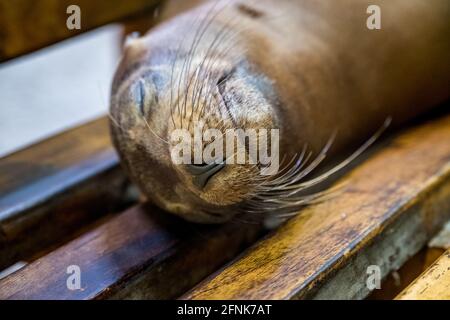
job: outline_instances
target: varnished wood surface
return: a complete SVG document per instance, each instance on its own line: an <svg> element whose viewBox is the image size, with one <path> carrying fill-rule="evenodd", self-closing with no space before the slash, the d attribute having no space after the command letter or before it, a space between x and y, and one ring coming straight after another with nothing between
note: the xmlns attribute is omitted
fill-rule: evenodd
<svg viewBox="0 0 450 320"><path fill-rule="evenodd" d="M21 259L26 259L26 256L63 237L69 232L109 211L120 202L126 178L118 167L118 158L111 145L107 118L102 118L56 136L8 156L0 160L0 268Z"/></svg>
<svg viewBox="0 0 450 320"><path fill-rule="evenodd" d="M395 137L353 170L342 178L340 182L346 183L342 191L329 201L308 207L297 216L267 237L250 248L239 258L209 277L182 298L187 299L236 299L351 298L365 298L370 292L366 285L368 266L379 265L382 277L400 267L410 256L414 255L450 216L450 115L438 119L409 130Z"/></svg>
<svg viewBox="0 0 450 320"><path fill-rule="evenodd" d="M102 25L126 18L137 14L141 14L154 9L161 0L97 0L93 1L87 0L41 0L37 1L23 0L0 0L0 62L35 50ZM69 16L66 12L69 5L78 5L81 10L81 30L69 30L66 26L66 21Z"/></svg>
<svg viewBox="0 0 450 320"><path fill-rule="evenodd" d="M447 250L442 256L419 277L397 296L396 299L403 300L450 300L450 250Z"/></svg>
<svg viewBox="0 0 450 320"><path fill-rule="evenodd" d="M193 225L164 213L153 207L141 205L130 209L122 214L113 217L96 228L30 264L24 268L0 281L0 299L89 299L112 298L173 298L184 292L224 263L232 258L259 235L259 226L248 224L242 225L234 223L218 226L209 226ZM66 269L72 265L79 266L81 273L81 290L68 290L66 283L68 276Z"/></svg>

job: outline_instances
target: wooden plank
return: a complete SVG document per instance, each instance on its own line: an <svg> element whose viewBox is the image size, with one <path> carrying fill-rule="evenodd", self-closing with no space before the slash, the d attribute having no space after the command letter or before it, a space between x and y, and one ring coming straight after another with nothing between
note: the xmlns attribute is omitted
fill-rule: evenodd
<svg viewBox="0 0 450 320"><path fill-rule="evenodd" d="M11 1L7 0L0 0L0 62L35 50L100 26L109 23L153 10L161 0L98 0L94 1L86 0L42 0L38 1L20 0ZM65 24L69 16L66 12L69 5L78 5L81 10L81 30L69 30Z"/></svg>
<svg viewBox="0 0 450 320"><path fill-rule="evenodd" d="M145 298L163 299L177 297L221 265L232 258L259 235L259 225L231 223L218 226L207 226L190 224L148 205L140 205L112 218L94 229L0 281L0 299L58 299ZM66 285L69 275L65 272L70 265L79 266L81 273L81 290L69 290Z"/></svg>
<svg viewBox="0 0 450 320"><path fill-rule="evenodd" d="M441 249L424 247L416 254L405 262L400 269L392 271L381 283L380 289L373 290L367 299L372 300L392 300L439 258L445 251Z"/></svg>
<svg viewBox="0 0 450 320"><path fill-rule="evenodd" d="M107 118L102 118L41 142L28 148L0 159L0 230L0 269L14 262L28 257L58 239L60 240L72 230L110 211L121 203L122 193L127 180L118 166L118 158L111 145Z"/></svg>
<svg viewBox="0 0 450 320"><path fill-rule="evenodd" d="M402 133L390 140L363 163L342 178L338 183L345 183L342 191L329 201L308 207L269 236L249 249L238 259L205 280L182 298L187 299L261 299L326 298L345 299L365 298L370 292L367 284L368 266L377 265L383 277L400 267L408 258L417 253L450 215L450 116L447 115Z"/></svg>
<svg viewBox="0 0 450 320"><path fill-rule="evenodd" d="M450 250L447 250L435 263L395 298L399 300L450 300Z"/></svg>

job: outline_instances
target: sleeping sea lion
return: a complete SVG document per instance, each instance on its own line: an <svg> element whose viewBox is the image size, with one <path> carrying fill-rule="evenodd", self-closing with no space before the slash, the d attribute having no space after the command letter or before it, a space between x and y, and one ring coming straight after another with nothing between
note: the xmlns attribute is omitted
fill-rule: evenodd
<svg viewBox="0 0 450 320"><path fill-rule="evenodd" d="M315 0L267 0L255 1L233 0L229 1L210 1L159 25L142 37L128 41L113 82L110 109L112 137L126 171L149 199L162 208L191 221L206 223L224 222L241 212L250 212L261 216L273 214L287 216L298 211L301 207L323 197L322 193L309 194L308 190L324 180L358 155L379 135L387 118L396 126L428 110L449 97L450 63L449 57L450 13L448 0L321 1ZM266 144L267 153L275 145L280 168L270 175L261 174L264 167L260 161L237 164L228 163L229 156L221 155L212 161L194 159L190 164L174 164L173 151L178 145L172 134L179 129L193 137L198 123L202 133L214 128L225 135L225 131L243 129L279 131L279 139ZM313 178L309 176L325 158L336 154L356 143L362 145L349 158L330 171ZM380 29L369 29L367 23L369 5L380 9ZM192 144L204 150L214 139ZM244 151L249 156L249 142L243 139Z"/></svg>

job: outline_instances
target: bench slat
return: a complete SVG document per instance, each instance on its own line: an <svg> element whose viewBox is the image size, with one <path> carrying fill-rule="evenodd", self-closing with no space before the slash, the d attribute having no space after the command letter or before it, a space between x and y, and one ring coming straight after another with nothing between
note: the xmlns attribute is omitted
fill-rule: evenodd
<svg viewBox="0 0 450 320"><path fill-rule="evenodd" d="M367 284L369 265L379 266L381 275L385 276L391 271L397 269L411 256L420 250L426 242L450 216L450 115L409 130L395 137L363 163L340 180L346 183L341 192L331 200L305 208L301 213L266 238L249 249L238 259L208 278L182 298L189 299L258 299L325 298L365 298L370 292Z"/></svg>
<svg viewBox="0 0 450 320"><path fill-rule="evenodd" d="M392 272L382 281L379 290L373 290L367 299L372 300L392 300L419 276L441 256L446 251L440 248L430 248L427 245L416 254L407 260L401 267L401 268Z"/></svg>
<svg viewBox="0 0 450 320"><path fill-rule="evenodd" d="M330 297L361 297L366 295L365 280L367 265L379 263L384 274L401 265L409 255L418 251L443 220L448 220L450 192L448 186L450 147L446 142L450 137L450 117L445 117L399 135L342 180L351 182L338 196L328 202L307 208L302 213L268 237L240 259L200 285L182 298L255 298ZM261 235L261 226L257 225L232 223L217 227L193 225L170 216L149 205L141 205L109 219L76 239L0 281L0 299L82 299L105 298L173 298L183 293L238 253ZM81 268L82 290L70 291L66 285L67 277L66 270L69 265L77 265ZM229 272L234 273L233 283L210 284ZM241 290L230 295L224 294L221 286L228 290ZM251 272L257 272L259 277L248 283ZM293 289L294 294L286 294L286 287L293 283ZM106 119L99 119L100 123L106 128ZM406 161L408 166L398 169Z"/></svg>
<svg viewBox="0 0 450 320"><path fill-rule="evenodd" d="M109 212L121 202L123 187L126 183L126 178L119 168L117 156L111 145L107 118L102 118L41 142L21 151L0 159L0 230L0 268L5 267L19 259L23 259L66 235L71 230L75 230L83 224Z"/></svg>
<svg viewBox="0 0 450 320"><path fill-rule="evenodd" d="M231 223L218 226L206 226L190 224L148 205L140 205L112 218L69 243L30 264L0 281L0 300L7 299L89 299L112 298L143 298L164 299L179 296L217 268L232 258L259 235L260 228L256 225ZM68 290L66 283L69 276L66 271L70 265L79 266L81 273L81 290Z"/></svg>
<svg viewBox="0 0 450 320"><path fill-rule="evenodd" d="M141 14L154 9L161 0L98 0L94 1L86 0L42 0L38 1L20 0L13 1L0 1L0 62L41 48L62 40L111 22L124 19L137 14ZM69 5L78 5L81 10L81 30L69 30L66 26L66 22L69 16L66 12Z"/></svg>
<svg viewBox="0 0 450 320"><path fill-rule="evenodd" d="M450 300L450 250L447 250L442 256L419 277L395 298L401 300Z"/></svg>

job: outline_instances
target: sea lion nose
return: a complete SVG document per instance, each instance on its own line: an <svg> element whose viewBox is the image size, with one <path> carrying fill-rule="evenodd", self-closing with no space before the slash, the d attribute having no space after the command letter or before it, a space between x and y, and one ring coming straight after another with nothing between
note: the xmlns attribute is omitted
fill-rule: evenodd
<svg viewBox="0 0 450 320"><path fill-rule="evenodd" d="M190 165L186 165L186 169L189 173L193 175L193 184L202 189L207 183L212 176L224 168L225 164L224 162L214 162L209 164L202 164L198 165L194 164Z"/></svg>

